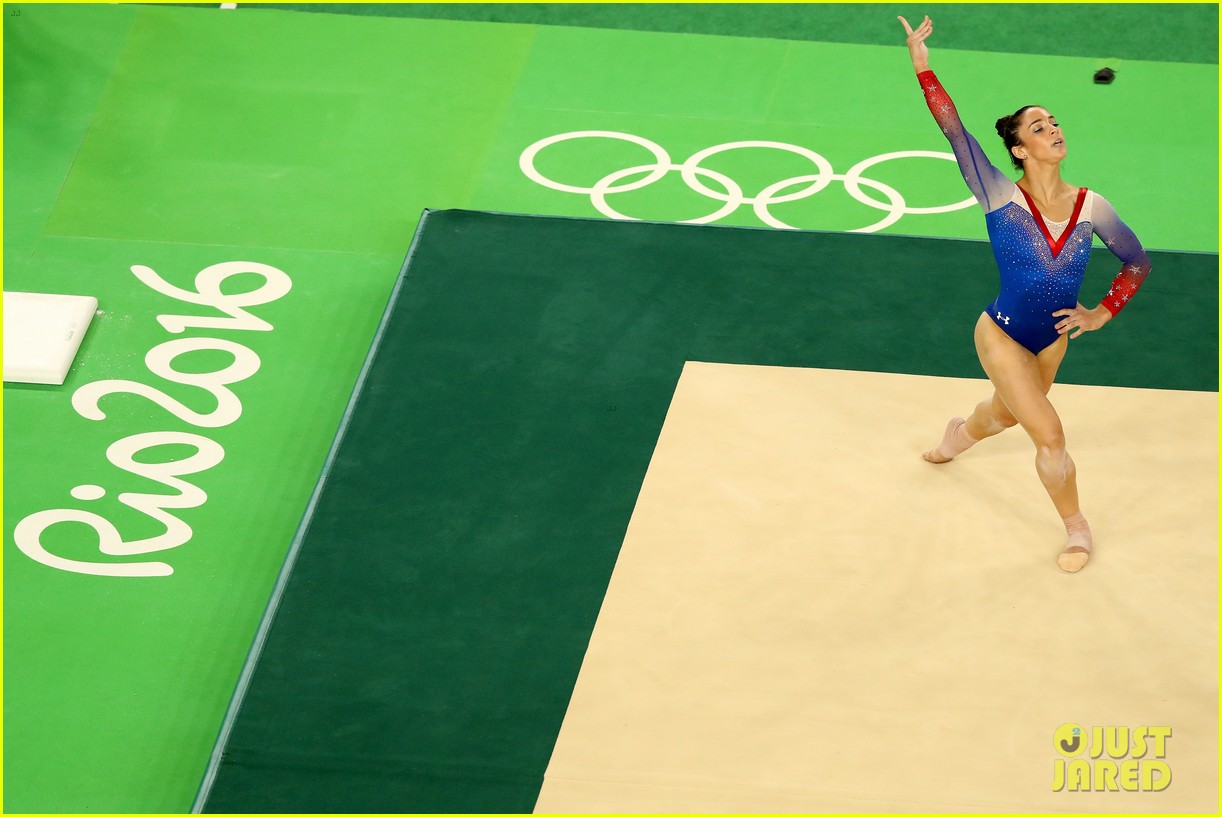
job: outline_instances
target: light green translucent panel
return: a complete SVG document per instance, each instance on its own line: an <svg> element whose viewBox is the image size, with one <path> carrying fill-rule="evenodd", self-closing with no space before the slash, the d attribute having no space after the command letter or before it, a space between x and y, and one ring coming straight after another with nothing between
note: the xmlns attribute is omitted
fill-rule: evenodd
<svg viewBox="0 0 1222 817"><path fill-rule="evenodd" d="M467 176L480 163L530 41L530 28L444 21L404 21L258 11L227 15L208 10L143 8L110 87L56 207L47 231L57 235L382 252L401 252L423 207L461 204Z"/></svg>

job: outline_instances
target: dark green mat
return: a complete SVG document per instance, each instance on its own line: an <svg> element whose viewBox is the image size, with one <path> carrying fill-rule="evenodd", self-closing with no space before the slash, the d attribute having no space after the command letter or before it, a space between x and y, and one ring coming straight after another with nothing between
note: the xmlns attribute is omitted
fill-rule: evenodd
<svg viewBox="0 0 1222 817"><path fill-rule="evenodd" d="M207 812L524 812L532 809L611 571L684 360L982 377L971 344L972 323L993 294L996 271L986 243L875 235L808 233L443 211L427 214L302 534L280 605L221 757ZM1063 370L1066 382L1213 391L1217 387L1216 255L1159 253L1139 299L1105 330L1075 341ZM1098 250L1083 291L1092 304L1119 264ZM1187 300L1196 304L1188 320L1166 321Z"/></svg>

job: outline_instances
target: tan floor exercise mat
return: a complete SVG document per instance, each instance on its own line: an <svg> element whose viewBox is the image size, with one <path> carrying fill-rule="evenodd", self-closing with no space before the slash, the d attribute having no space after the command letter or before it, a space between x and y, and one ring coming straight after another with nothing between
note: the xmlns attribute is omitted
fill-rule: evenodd
<svg viewBox="0 0 1222 817"><path fill-rule="evenodd" d="M1080 574L1063 574L1055 565L1065 532L1034 471L1032 443L1019 428L987 441L945 466L929 465L918 454L938 442L948 416L964 413L991 391L985 381L856 372L687 363L644 482L536 807L537 812L1035 811L1124 812L1217 811L1217 394L1057 385L1051 396L1063 420L1096 544L1092 561ZM1058 792L1053 778L1071 775Z"/></svg>

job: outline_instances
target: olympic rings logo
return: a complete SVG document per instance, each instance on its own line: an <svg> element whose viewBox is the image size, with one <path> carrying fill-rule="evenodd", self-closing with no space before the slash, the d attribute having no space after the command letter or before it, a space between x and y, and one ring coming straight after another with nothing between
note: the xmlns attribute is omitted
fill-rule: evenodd
<svg viewBox="0 0 1222 817"><path fill-rule="evenodd" d="M795 201L813 196L828 187L832 181L840 181L855 200L886 214L875 223L848 232L867 233L879 231L893 224L905 215L944 213L966 208L977 202L972 196L952 204L929 207L909 207L901 193L883 182L863 177L865 171L883 162L907 158L931 158L955 161L953 153L921 150L898 151L882 154L860 161L843 174L835 173L831 163L820 154L807 148L782 142L749 140L725 143L701 150L677 165L663 147L645 138L624 132L590 130L563 133L543 138L530 146L520 155L519 166L523 173L536 183L558 191L588 195L594 207L606 217L621 220L638 220L615 210L608 200L609 195L642 189L675 170L690 189L722 205L710 214L681 222L696 224L712 223L735 212L744 204L749 204L762 222L777 229L798 229L783 222L768 209L771 205ZM617 139L640 145L652 154L653 162L614 170L589 187L567 184L544 177L535 166L536 155L550 146L564 141L590 138ZM701 166L709 157L731 150L759 148L786 151L804 157L814 166L814 173L791 177L770 184L754 195L747 196L739 184L723 173ZM723 186L724 192L709 188L701 177ZM863 186L881 194L885 201L872 197L863 191ZM624 181L640 174L645 175L632 181Z"/></svg>

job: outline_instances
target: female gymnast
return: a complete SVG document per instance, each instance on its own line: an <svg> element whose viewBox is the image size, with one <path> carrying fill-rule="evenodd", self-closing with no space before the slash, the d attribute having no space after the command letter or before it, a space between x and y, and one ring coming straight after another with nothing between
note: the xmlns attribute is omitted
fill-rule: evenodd
<svg viewBox="0 0 1222 817"><path fill-rule="evenodd" d="M1037 473L1065 524L1069 539L1057 561L1062 570L1075 573L1087 563L1092 545L1091 531L1079 505L1074 463L1067 451L1062 423L1047 396L1071 338L1102 328L1129 302L1149 272L1150 262L1139 241L1102 196L1062 181L1059 164L1066 155L1065 138L1054 116L1042 106L1026 106L995 123L1020 177L1016 184L990 163L975 138L965 130L951 100L929 67L926 40L934 30L928 15L915 30L901 17L912 62L931 113L951 144L964 180L984 210L988 234L1000 273L1000 293L978 320L973 334L979 359L995 391L991 397L979 403L968 418L951 418L940 445L922 455L931 463L945 463L981 440L1020 424L1035 444ZM1101 304L1090 310L1076 300L1091 248L1093 231L1123 263Z"/></svg>

